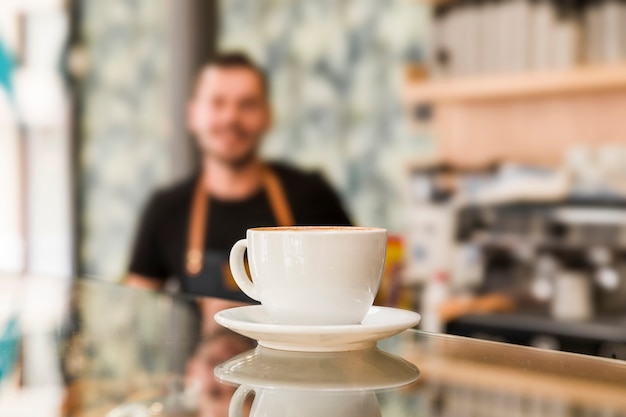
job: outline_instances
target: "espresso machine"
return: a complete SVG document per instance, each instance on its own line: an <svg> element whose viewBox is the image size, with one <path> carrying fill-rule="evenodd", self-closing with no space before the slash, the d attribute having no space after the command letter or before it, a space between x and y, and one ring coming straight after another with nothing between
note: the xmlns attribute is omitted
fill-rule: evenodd
<svg viewBox="0 0 626 417"><path fill-rule="evenodd" d="M453 334L476 337L546 348L626 359L626 202L573 200L555 203L534 203L465 207L459 210L456 225L456 245L481 253L482 277L478 282L474 276L468 276L467 281L473 283L472 291L476 294L505 293L515 300L516 311L511 313L471 314L448 323L446 331ZM456 281L463 282L462 272Z"/></svg>

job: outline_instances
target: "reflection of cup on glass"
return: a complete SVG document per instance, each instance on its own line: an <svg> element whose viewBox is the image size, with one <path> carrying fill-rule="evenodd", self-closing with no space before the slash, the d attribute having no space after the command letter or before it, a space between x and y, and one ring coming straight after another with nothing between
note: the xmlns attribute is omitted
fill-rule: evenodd
<svg viewBox="0 0 626 417"><path fill-rule="evenodd" d="M250 297L261 302L274 322L282 324L328 325L360 323L371 306L379 286L384 266L386 249L386 230L377 228L347 227L270 227L249 229L246 238L233 245L230 256L230 266L235 280L241 289ZM244 263L244 253L246 249L252 281L248 277Z"/></svg>
<svg viewBox="0 0 626 417"><path fill-rule="evenodd" d="M237 385L243 385L274 389L299 390L347 391L380 390L401 387L415 382L419 376L419 371L416 366L400 357L376 348L345 352L304 352L275 350L260 346L255 349L240 354L222 363L215 368L215 375L219 381Z"/></svg>
<svg viewBox="0 0 626 417"><path fill-rule="evenodd" d="M243 385L237 389L232 399L229 410L229 417L241 417L245 399L254 391L255 397L249 417L263 417L267 416L282 417L300 416L305 417L381 417L380 409L376 395L373 391L317 391L313 390L305 391L277 390L259 388Z"/></svg>
<svg viewBox="0 0 626 417"><path fill-rule="evenodd" d="M350 352L301 352L283 351L258 347L253 350L245 352L215 367L215 374L218 380L225 383L240 385L233 397L229 407L231 417L240 416L245 400L253 391L256 395L252 407L251 417L269 416L319 416L323 417L340 416L381 416L375 391L405 386L413 383L419 378L419 370L414 365L399 357L375 348Z"/></svg>

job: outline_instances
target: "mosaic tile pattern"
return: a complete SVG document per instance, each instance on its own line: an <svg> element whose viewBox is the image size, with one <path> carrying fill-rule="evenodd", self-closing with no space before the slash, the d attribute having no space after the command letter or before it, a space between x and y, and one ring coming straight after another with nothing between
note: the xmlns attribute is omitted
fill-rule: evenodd
<svg viewBox="0 0 626 417"><path fill-rule="evenodd" d="M356 223L386 227L393 231L401 231L404 223L403 187L405 162L417 155L433 151L431 138L410 131L400 101L403 67L406 62L419 62L426 54L429 14L427 7L413 0L320 0L316 1L282 0L221 0L221 50L243 50L263 64L268 70L272 84L276 117L275 126L265 144L264 153L271 158L284 159L307 168L320 169L340 192Z"/></svg>
<svg viewBox="0 0 626 417"><path fill-rule="evenodd" d="M86 40L90 66L84 96L83 140L80 164L82 171L81 195L84 211L80 214L84 232L80 256L83 274L116 279L124 275L140 209L151 191L168 177L168 148L167 103L166 2L147 0L85 0L83 28Z"/></svg>

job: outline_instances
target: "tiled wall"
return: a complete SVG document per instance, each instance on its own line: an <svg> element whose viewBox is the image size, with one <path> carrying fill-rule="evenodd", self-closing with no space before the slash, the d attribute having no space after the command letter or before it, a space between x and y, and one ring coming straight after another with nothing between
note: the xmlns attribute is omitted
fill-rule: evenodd
<svg viewBox="0 0 626 417"><path fill-rule="evenodd" d="M83 241L80 258L84 274L113 279L121 277L125 272L138 215L149 193L168 178L170 137L167 124L167 74L168 70L167 35L167 2L148 0L84 0L82 26L88 55L89 71L85 80L82 152L80 156Z"/></svg>
<svg viewBox="0 0 626 417"><path fill-rule="evenodd" d="M426 53L429 13L428 7L418 1L402 0L325 0L313 1L291 0L221 0L221 49L246 51L268 68L273 86L273 100L276 112L276 124L263 149L268 157L285 159L303 167L321 169L340 192L354 220L360 224L388 227L392 231L401 231L404 223L403 186L405 164L407 160L432 151L433 143L429 136L414 133L408 128L400 99L403 63L423 60Z"/></svg>

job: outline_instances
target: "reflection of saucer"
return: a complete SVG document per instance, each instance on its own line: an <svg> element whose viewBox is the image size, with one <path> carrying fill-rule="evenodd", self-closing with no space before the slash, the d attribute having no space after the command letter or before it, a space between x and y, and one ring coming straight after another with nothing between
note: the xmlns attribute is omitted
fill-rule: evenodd
<svg viewBox="0 0 626 417"><path fill-rule="evenodd" d="M355 350L373 347L377 341L399 333L418 324L421 315L411 311L385 307L371 307L361 324L343 325L288 325L274 324L262 305L233 308L219 312L215 316L215 320L221 325L243 335L257 340L261 346L277 349L295 351L325 352Z"/></svg>
<svg viewBox="0 0 626 417"><path fill-rule="evenodd" d="M414 365L397 356L374 348L351 352L290 352L259 347L254 350L246 352L223 363L215 368L215 374L218 379L225 382L264 388L302 390L331 390L335 391L374 390L393 388L410 384L418 379L419 371Z"/></svg>

